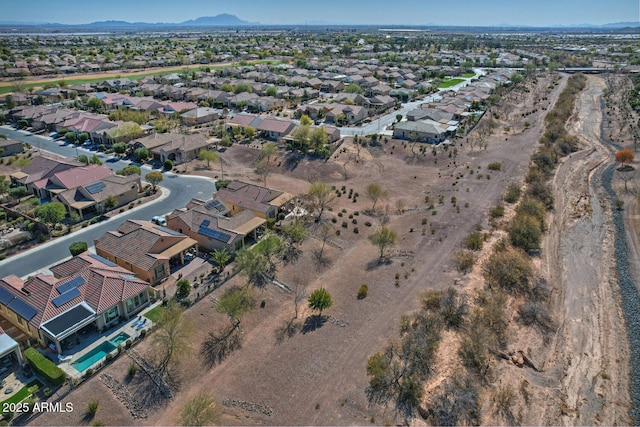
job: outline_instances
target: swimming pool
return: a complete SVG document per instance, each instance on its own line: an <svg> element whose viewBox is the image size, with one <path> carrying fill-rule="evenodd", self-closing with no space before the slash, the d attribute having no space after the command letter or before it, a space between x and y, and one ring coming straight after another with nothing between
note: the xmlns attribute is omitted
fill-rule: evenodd
<svg viewBox="0 0 640 427"><path fill-rule="evenodd" d="M130 338L130 337L131 336L124 332L120 332L120 333L113 337L110 341L112 343L117 347L119 345L125 342Z"/></svg>
<svg viewBox="0 0 640 427"><path fill-rule="evenodd" d="M116 347L109 340L104 342L81 357L76 361L72 362L71 365L77 370L82 373L98 362L106 356L107 354L116 349Z"/></svg>

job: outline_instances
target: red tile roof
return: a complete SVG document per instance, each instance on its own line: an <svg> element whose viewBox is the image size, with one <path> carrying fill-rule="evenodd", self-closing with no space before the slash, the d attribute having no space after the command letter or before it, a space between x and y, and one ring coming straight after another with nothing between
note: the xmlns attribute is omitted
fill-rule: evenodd
<svg viewBox="0 0 640 427"><path fill-rule="evenodd" d="M57 173L53 176L67 189L72 189L88 183L92 183L114 175L114 171L103 165L86 165L88 166L78 167Z"/></svg>
<svg viewBox="0 0 640 427"><path fill-rule="evenodd" d="M48 321L71 308L84 301L99 314L121 301L125 301L147 289L149 285L144 281L135 277L132 272L119 266L110 266L90 257L88 251L76 257L51 268L58 273L77 270L72 274L61 279L49 275L39 274L24 281L14 276L10 276L0 279L0 286L36 309L38 313L29 321L34 327L39 328ZM82 278L82 283L77 286L81 295L57 307L52 300L60 295L57 287L78 278ZM23 285L16 289L18 283ZM79 258L82 262L74 261Z"/></svg>

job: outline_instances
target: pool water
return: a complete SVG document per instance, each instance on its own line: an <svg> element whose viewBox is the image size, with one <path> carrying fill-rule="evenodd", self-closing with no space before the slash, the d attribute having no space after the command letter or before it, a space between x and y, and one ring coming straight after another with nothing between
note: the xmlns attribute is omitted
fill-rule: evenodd
<svg viewBox="0 0 640 427"><path fill-rule="evenodd" d="M98 362L106 356L107 354L116 349L116 347L109 341L105 341L97 347L93 349L89 352L81 357L76 361L72 362L71 365L77 370L82 373Z"/></svg>
<svg viewBox="0 0 640 427"><path fill-rule="evenodd" d="M119 345L127 341L130 337L131 336L124 332L121 332L112 338L110 341L112 343L117 347Z"/></svg>

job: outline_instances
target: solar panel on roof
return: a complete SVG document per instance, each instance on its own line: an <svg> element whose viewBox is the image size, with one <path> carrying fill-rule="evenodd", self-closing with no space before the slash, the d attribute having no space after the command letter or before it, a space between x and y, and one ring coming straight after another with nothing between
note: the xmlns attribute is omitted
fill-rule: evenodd
<svg viewBox="0 0 640 427"><path fill-rule="evenodd" d="M9 304L8 307L23 318L29 321L37 314L37 310L30 305L19 298L15 297Z"/></svg>
<svg viewBox="0 0 640 427"><path fill-rule="evenodd" d="M91 194L95 194L103 190L106 186L106 184L102 182L96 182L85 187L87 191Z"/></svg>
<svg viewBox="0 0 640 427"><path fill-rule="evenodd" d="M5 289L0 287L0 303L7 305L15 296Z"/></svg>
<svg viewBox="0 0 640 427"><path fill-rule="evenodd" d="M210 201L205 204L204 205L205 209L210 210L214 209L220 212L222 212L226 210L227 209L225 205L215 198L214 200Z"/></svg>
<svg viewBox="0 0 640 427"><path fill-rule="evenodd" d="M217 240L224 242L228 242L231 236L228 234L215 230L205 227L200 227L198 233Z"/></svg>
<svg viewBox="0 0 640 427"><path fill-rule="evenodd" d="M200 227L205 227L205 228L209 226L210 222L210 220L203 220Z"/></svg>
<svg viewBox="0 0 640 427"><path fill-rule="evenodd" d="M128 280L135 280L136 278L136 276L132 275L121 275L122 278Z"/></svg>
<svg viewBox="0 0 640 427"><path fill-rule="evenodd" d="M91 254L90 252L89 256L94 259L110 267L115 267L118 265L96 254Z"/></svg>
<svg viewBox="0 0 640 427"><path fill-rule="evenodd" d="M74 287L57 297L52 300L53 304L57 307L59 307L68 302L81 295L81 294L80 290L76 287Z"/></svg>
<svg viewBox="0 0 640 427"><path fill-rule="evenodd" d="M80 276L56 287L57 290L59 294L62 294L85 283L84 279Z"/></svg>
<svg viewBox="0 0 640 427"><path fill-rule="evenodd" d="M176 236L182 236L184 235L168 228L160 226L154 226L155 229L159 230L171 235Z"/></svg>

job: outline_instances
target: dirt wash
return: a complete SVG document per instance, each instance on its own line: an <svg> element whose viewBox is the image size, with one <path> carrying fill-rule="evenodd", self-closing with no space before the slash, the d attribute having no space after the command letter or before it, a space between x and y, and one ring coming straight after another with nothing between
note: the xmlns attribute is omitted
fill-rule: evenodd
<svg viewBox="0 0 640 427"><path fill-rule="evenodd" d="M554 336L542 338L532 333L518 337L521 345L536 349L538 362L543 372L528 371L518 379L527 382L528 404L523 406L520 412L522 423L532 425L611 425L628 424L631 404L629 393L629 350L614 268L613 233L611 212L600 182L601 174L612 160L612 153L600 142L601 105L600 98L606 83L599 77L588 76L587 86L577 99L574 113L568 125L569 131L580 139L583 149L563 159L559 165L553 181L555 203L554 210L549 219L549 229L544 241L540 272L553 286L553 306L558 327Z"/></svg>

